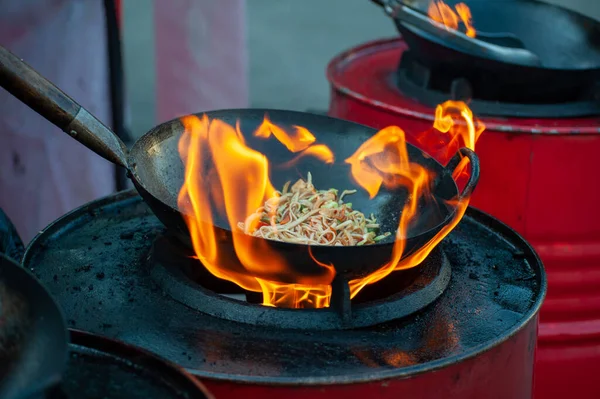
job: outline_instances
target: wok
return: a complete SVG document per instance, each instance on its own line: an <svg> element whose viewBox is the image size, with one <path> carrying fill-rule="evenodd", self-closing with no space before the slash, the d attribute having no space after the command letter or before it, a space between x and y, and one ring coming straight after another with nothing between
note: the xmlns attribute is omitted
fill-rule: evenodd
<svg viewBox="0 0 600 399"><path fill-rule="evenodd" d="M212 398L202 385L178 366L159 358L152 354L124 343L76 330L68 330L62 314L57 304L45 288L28 270L17 264L9 254L14 254L20 259L22 255L22 241L10 220L0 208L0 399L22 399L82 397L103 397L110 391L118 390L119 397L149 397L156 391L163 395L182 397ZM137 392L127 392L127 388L137 387ZM90 374L94 374L96 378L90 380ZM147 384L153 378L154 384Z"/></svg>
<svg viewBox="0 0 600 399"><path fill-rule="evenodd" d="M74 138L104 158L128 169L130 178L141 196L165 226L184 241L189 241L189 232L177 206L177 197L183 182L184 168L176 147L184 129L180 120L169 121L154 128L137 141L129 151L116 135L78 104L7 50L1 49L0 54L0 85ZM308 158L296 164L294 168L271 168L271 179L276 187L280 187L288 180L294 180L311 170L316 187L346 189L356 187L356 183L350 178L348 165L342 161L352 155L361 144L375 134L376 130L350 122L324 116L290 111L254 109L212 111L205 113L211 118L218 118L233 125L239 120L242 131L250 132L257 128L267 112L272 122L285 128L294 125L303 126L313 132L320 142L330 147L339 163L332 166L324 165ZM430 187L439 204L426 203L420 204L418 220L408 231L405 254L421 247L452 220L456 209L440 205L443 201L471 195L479 177L479 164L476 155L464 147L445 167L414 146L408 145L408 152L412 161L420 163L436 175ZM349 279L371 273L389 260L394 246L394 234L376 245L354 247L312 246L312 253L319 262L335 265L337 274ZM382 231L395 232L407 194L402 190L382 190L374 200L369 200L366 192L360 188L351 200L355 208L367 214L374 213L382 225ZM269 245L287 260L292 272L283 276L257 276L277 281L294 283L297 275L307 276L324 271L310 256L306 245L267 241ZM276 141L247 137L250 146L264 153L275 166L288 159L289 153ZM214 223L220 230L218 244L224 255L234 254L231 227L223 218L216 214ZM461 194L451 174L464 155L471 161L471 175Z"/></svg>
<svg viewBox="0 0 600 399"><path fill-rule="evenodd" d="M0 397L5 399L30 398L36 395L40 395L60 382L62 374L66 367L68 348L68 333L64 318L57 304L45 288L37 281L33 275L4 254L0 252Z"/></svg>
<svg viewBox="0 0 600 399"><path fill-rule="evenodd" d="M474 28L487 34L514 37L524 48L485 42L483 38L471 38L461 33L435 28L434 24L424 22L417 25L415 19L432 21L425 15L417 13L398 0L371 0L386 9L387 14L392 17L398 30L418 59L434 68L448 68L468 76L471 70L484 70L493 75L503 74L511 83L547 82L555 88L559 85L570 86L582 84L600 76L600 23L591 18L570 10L536 0L472 0L466 2L471 11ZM448 0L447 4L453 6L463 0Z"/></svg>
<svg viewBox="0 0 600 399"><path fill-rule="evenodd" d="M69 329L71 339L69 364L65 374L64 381L56 392L61 393L51 397L64 398L159 399L180 398L207 399L213 397L200 382L181 367L157 356L152 353L127 343L79 330Z"/></svg>

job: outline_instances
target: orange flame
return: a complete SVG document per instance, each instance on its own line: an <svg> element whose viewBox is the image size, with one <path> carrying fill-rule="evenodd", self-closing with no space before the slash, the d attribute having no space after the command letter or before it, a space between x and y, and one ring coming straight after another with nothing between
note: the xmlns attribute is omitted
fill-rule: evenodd
<svg viewBox="0 0 600 399"><path fill-rule="evenodd" d="M263 121L253 134L257 137L268 138L272 135L291 152L295 153L300 152L299 155L290 161L279 166L286 168L294 164L302 158L306 156L313 156L325 163L332 164L335 159L334 155L328 147L322 144L311 145L316 141L315 137L307 128L300 126L292 126L296 130L292 133L286 132L285 130L271 122L266 115ZM238 123L238 131L239 129L239 121Z"/></svg>
<svg viewBox="0 0 600 399"><path fill-rule="evenodd" d="M474 117L473 113L465 103L461 101L447 101L436 107L433 128L417 136L417 141L420 147L426 151L443 164L446 164L449 159L463 146L475 151L475 145L481 134L485 130L485 126L481 121Z"/></svg>
<svg viewBox="0 0 600 399"><path fill-rule="evenodd" d="M290 151L295 153L304 150L317 140L315 136L306 128L299 126L294 126L295 132L291 135L278 126L274 124L273 125L266 115L262 123L257 129L254 134L257 137L268 138L273 135Z"/></svg>
<svg viewBox="0 0 600 399"><path fill-rule="evenodd" d="M393 126L382 130L362 145L354 155L346 160L352 167L352 174L358 184L368 192L372 198L376 195L381 185L392 186L401 185L408 189L408 199L400 215L400 219L393 251L392 259L380 269L364 278L357 279L350 281L351 299L365 286L381 280L395 270L401 270L416 266L422 262L437 245L460 221L468 205L469 197L446 205L456 209L453 220L443 228L426 244L411 254L405 254L405 248L407 233L411 223L417 215L419 199L423 198L435 201L429 189L430 183L435 176L428 170L419 164L410 161L407 152L404 132L398 127ZM466 157L454 173L460 176L468 164ZM376 161L366 162L368 157L372 157Z"/></svg>
<svg viewBox="0 0 600 399"><path fill-rule="evenodd" d="M263 305L278 307L297 308L301 307L308 308L320 308L329 307L331 296L331 285L327 285L321 284L317 285L305 284L280 284L269 282L271 284L263 287ZM314 261L328 272L333 280L335 273L334 265L328 265L318 261L312 254L310 247L308 247L309 254ZM269 294L266 297L265 292Z"/></svg>
<svg viewBox="0 0 600 399"><path fill-rule="evenodd" d="M476 31L472 25L472 17L470 9L466 4L462 3L457 4L455 7L456 12L448 5L442 1L439 0L431 2L428 8L428 15L431 19L444 25L447 29L458 30L459 24L461 21L465 27L465 34L470 37L476 37Z"/></svg>
<svg viewBox="0 0 600 399"><path fill-rule="evenodd" d="M232 239L239 263L232 261L229 254L219 248L224 239L222 230L215 228L216 216L226 219L230 226L237 226L238 221L243 221L268 199L275 196L275 191L268 177L269 165L264 155L248 147L239 129L217 119L210 120L206 117L187 116L181 119L185 129L179 143L179 152L186 166L183 186L179 194L178 203L188 226L194 249L200 261L211 273L220 278L234 282L246 290L262 292L264 305L289 307L324 306L326 302L321 298L330 296L330 284L334 275L333 268L323 267L321 275L307 277L293 273L276 251L272 250L264 240L258 240L232 228ZM286 142L293 143L286 135ZM209 157L213 162L206 162Z"/></svg>
<svg viewBox="0 0 600 399"><path fill-rule="evenodd" d="M231 232L235 255L221 249L227 237L225 231L218 228L222 220L234 227L253 213L267 201L277 201L278 194L269 179L269 163L265 155L247 146L238 122L235 128L221 120L189 116L182 118L184 132L179 143L179 151L185 166L184 184L179 194L178 204L188 226L194 249L200 261L215 276L232 282L249 291L263 292L263 305L293 308L318 308L330 306L331 284L335 275L335 266L320 263L309 253L318 266L318 273L307 276L293 270L266 240L255 238L233 228ZM468 205L469 198L455 199L446 204L437 205L455 208L454 219L423 247L409 254L405 253L407 232L418 215L418 205L422 200L437 203L430 190L431 183L436 176L423 166L409 159L404 131L398 127L392 126L382 130L361 145L354 154L345 160L356 183L374 198L381 188L404 187L409 195L401 213L392 256L389 262L371 275L349 282L352 298L366 285L381 280L391 272L416 266L424 260L432 250L460 221ZM452 137L451 143L465 141L472 149L484 126L475 121L466 104L458 102L447 102L436 109L435 130ZM316 137L305 128L296 126L294 132L289 133L266 118L253 135L266 139L272 135L290 151L299 154L296 158L308 155L315 156L324 162L332 163L335 155L324 144L315 144ZM461 175L468 165L466 157L455 171L455 177ZM452 118L458 116L460 124Z"/></svg>
<svg viewBox="0 0 600 399"><path fill-rule="evenodd" d="M335 157L332 151L326 146L322 144L316 144L312 145L301 152L296 157L289 161L278 166L284 168L288 168L293 165L297 163L300 159L306 156L312 156L320 160L325 163L329 164L333 164L335 160Z"/></svg>

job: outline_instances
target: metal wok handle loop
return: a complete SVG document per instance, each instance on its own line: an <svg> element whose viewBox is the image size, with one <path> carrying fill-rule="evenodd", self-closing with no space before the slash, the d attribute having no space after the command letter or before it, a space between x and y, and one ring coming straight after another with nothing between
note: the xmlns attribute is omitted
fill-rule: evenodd
<svg viewBox="0 0 600 399"><path fill-rule="evenodd" d="M118 136L80 105L23 61L5 48L0 45L0 85L10 93L42 116L88 148L107 160L121 166L127 167L127 148Z"/></svg>
<svg viewBox="0 0 600 399"><path fill-rule="evenodd" d="M459 195L459 201L460 201L471 196L478 183L480 175L480 165L478 157L475 152L468 148L464 147L459 149L446 165L446 169L448 173L453 174L465 157L469 160L471 167L471 172L468 180L463 190Z"/></svg>

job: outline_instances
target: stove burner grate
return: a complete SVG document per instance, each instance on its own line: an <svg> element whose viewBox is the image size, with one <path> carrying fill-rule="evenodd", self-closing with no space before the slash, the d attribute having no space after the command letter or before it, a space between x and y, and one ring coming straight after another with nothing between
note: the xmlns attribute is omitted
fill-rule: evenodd
<svg viewBox="0 0 600 399"><path fill-rule="evenodd" d="M245 291L234 284L219 279L213 276L174 238L160 236L154 243L150 257L150 272L155 282L174 299L192 308L209 315L232 321L262 326L291 329L312 330L350 329L377 325L391 320L400 319L417 312L433 302L443 293L450 279L451 269L448 260L443 252L437 248L420 266L404 271L396 272L375 284L351 301L347 282L336 279L332 285L331 307L322 309L291 309L267 307L257 303L262 301L261 295Z"/></svg>

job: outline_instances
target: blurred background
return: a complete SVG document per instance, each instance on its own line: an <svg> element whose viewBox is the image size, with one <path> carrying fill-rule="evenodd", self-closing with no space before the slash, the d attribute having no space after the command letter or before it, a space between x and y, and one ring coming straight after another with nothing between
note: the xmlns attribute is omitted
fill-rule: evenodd
<svg viewBox="0 0 600 399"><path fill-rule="evenodd" d="M153 126L185 114L225 108L263 107L326 113L328 109L329 87L324 70L332 58L351 47L380 38L398 36L393 23L380 8L364 0L0 0L0 43L36 69L113 129L129 145ZM73 140L5 91L0 92L0 208L11 216L26 243L44 226L73 208L126 187L130 184L124 173ZM600 0L547 0L578 11L600 20ZM426 8L430 0L404 0L412 6Z"/></svg>
<svg viewBox="0 0 600 399"><path fill-rule="evenodd" d="M248 55L249 106L280 108L304 111L327 111L329 98L329 87L325 75L326 66L333 56L360 43L379 38L398 35L393 24L380 9L367 0L252 0L245 2ZM152 0L123 1L123 38L127 92L130 106L130 125L134 136L142 134L156 124L155 41L154 9ZM573 9L600 20L600 0L548 0L547 2ZM142 2L150 6L141 6Z"/></svg>

